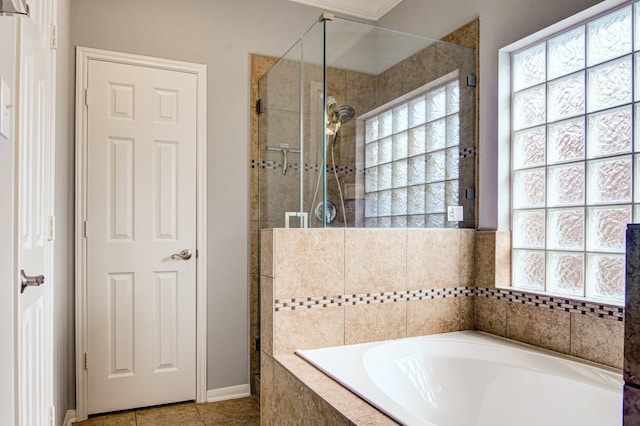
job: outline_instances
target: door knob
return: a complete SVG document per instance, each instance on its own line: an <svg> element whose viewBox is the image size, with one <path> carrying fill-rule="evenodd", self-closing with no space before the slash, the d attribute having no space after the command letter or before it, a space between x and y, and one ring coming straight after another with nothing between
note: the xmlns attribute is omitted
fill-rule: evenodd
<svg viewBox="0 0 640 426"><path fill-rule="evenodd" d="M38 286L42 285L46 281L44 275L31 276L27 276L23 270L21 270L21 293L24 293L26 287L33 286Z"/></svg>
<svg viewBox="0 0 640 426"><path fill-rule="evenodd" d="M181 253L173 254L171 255L171 259L177 259L188 260L192 257L192 253L187 249L185 249L180 252Z"/></svg>

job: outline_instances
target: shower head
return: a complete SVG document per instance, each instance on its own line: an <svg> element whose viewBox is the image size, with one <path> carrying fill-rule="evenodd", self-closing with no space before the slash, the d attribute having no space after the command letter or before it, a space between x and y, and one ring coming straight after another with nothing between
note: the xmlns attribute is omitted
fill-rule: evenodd
<svg viewBox="0 0 640 426"><path fill-rule="evenodd" d="M333 116L334 121L338 122L343 124L351 120L355 115L355 110L352 106L348 105L344 105L335 109Z"/></svg>
<svg viewBox="0 0 640 426"><path fill-rule="evenodd" d="M343 105L336 108L332 115L331 123L334 124L333 131L332 148L335 147L336 142L337 138L341 125L353 119L355 115L355 110L352 106L348 105Z"/></svg>

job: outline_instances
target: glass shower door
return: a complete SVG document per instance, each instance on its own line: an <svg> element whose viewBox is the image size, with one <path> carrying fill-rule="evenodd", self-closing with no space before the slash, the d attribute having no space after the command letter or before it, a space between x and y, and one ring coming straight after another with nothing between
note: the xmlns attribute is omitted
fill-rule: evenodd
<svg viewBox="0 0 640 426"><path fill-rule="evenodd" d="M323 206L326 163L324 145L324 106L325 70L322 51L324 31L324 22L318 22L259 80L259 141L260 163L259 184L260 228L282 228L323 227Z"/></svg>
<svg viewBox="0 0 640 426"><path fill-rule="evenodd" d="M289 227L296 228L304 227L306 219L301 213L300 193L301 183L301 156L302 152L300 133L301 126L300 93L301 64L299 60L300 54L300 46L296 45L269 70L259 82L258 118L259 122L259 144L260 160L259 183L260 229Z"/></svg>

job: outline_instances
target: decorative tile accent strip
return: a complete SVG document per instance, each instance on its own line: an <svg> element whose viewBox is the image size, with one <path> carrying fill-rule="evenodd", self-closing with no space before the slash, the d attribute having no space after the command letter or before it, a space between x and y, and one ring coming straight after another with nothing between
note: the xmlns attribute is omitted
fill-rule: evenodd
<svg viewBox="0 0 640 426"><path fill-rule="evenodd" d="M251 160L251 168L258 168L276 170L282 170L282 164L275 161L267 161L263 160L261 161L255 160ZM298 169L298 163L290 163L287 168L293 168Z"/></svg>
<svg viewBox="0 0 640 426"><path fill-rule="evenodd" d="M309 171L318 172L320 167L319 166L318 164L313 164L305 163L304 167L304 171L307 172Z"/></svg>
<svg viewBox="0 0 640 426"><path fill-rule="evenodd" d="M275 301L275 311L288 310L304 309L325 307L332 306L337 306L335 297L325 296L321 296L317 297L308 297L278 300Z"/></svg>
<svg viewBox="0 0 640 426"><path fill-rule="evenodd" d="M356 294L349 294L330 296L304 297L275 300L275 312L282 311L344 306L345 305L359 305L389 303L405 301L462 297L472 296L490 298L534 306L545 309L551 309L585 315L592 315L618 321L624 321L624 308L616 306L576 300L561 297L542 295L507 289L479 288L473 286L463 287L432 289Z"/></svg>
<svg viewBox="0 0 640 426"><path fill-rule="evenodd" d="M342 166L340 165L335 167L337 173L352 174L356 174L359 172L355 169L347 166ZM330 166L327 166L327 172L333 172L334 167Z"/></svg>
<svg viewBox="0 0 640 426"><path fill-rule="evenodd" d="M471 148L466 148L461 151L460 152L459 156L462 158L465 158L475 156L476 152L476 148L474 147L469 147Z"/></svg>
<svg viewBox="0 0 640 426"><path fill-rule="evenodd" d="M562 297L543 295L514 290L505 289L483 288L476 288L476 297L482 297L493 298L499 300L505 300L514 303L524 304L542 308L558 310L585 315L594 315L603 318L619 321L624 321L624 308L618 306L602 304L592 302L580 301Z"/></svg>
<svg viewBox="0 0 640 426"><path fill-rule="evenodd" d="M281 170L282 164L275 161L257 160L253 159L251 162L251 168L257 168L277 170ZM337 172L338 173L364 175L368 174L365 169L359 169L343 165L339 165L335 167ZM476 155L476 147L466 148L459 152L459 157L462 158L472 157ZM304 171L319 171L321 165L317 164L304 163ZM295 171L299 170L299 164L294 162L290 162L288 168L294 168ZM327 165L326 170L328 173L333 171L333 166Z"/></svg>
<svg viewBox="0 0 640 426"><path fill-rule="evenodd" d="M276 161L256 160L251 160L251 168L255 169L259 168L269 170L275 170L282 171L282 164ZM342 174L356 174L363 175L365 170L356 169L345 166L336 166L335 168L337 173ZM317 173L320 169L320 165L305 163L304 166L304 171L307 172L311 171ZM292 162L288 164L287 170L299 171L300 167L299 163ZM326 168L326 173L333 173L334 168L328 165Z"/></svg>
<svg viewBox="0 0 640 426"><path fill-rule="evenodd" d="M275 300L275 312L281 311L331 307L337 307L345 305L353 305L374 304L389 303L410 300L414 300L435 299L460 297L474 295L474 287L458 287L454 288L432 289L406 291L401 291L374 293L356 294L351 294L332 296L306 297Z"/></svg>

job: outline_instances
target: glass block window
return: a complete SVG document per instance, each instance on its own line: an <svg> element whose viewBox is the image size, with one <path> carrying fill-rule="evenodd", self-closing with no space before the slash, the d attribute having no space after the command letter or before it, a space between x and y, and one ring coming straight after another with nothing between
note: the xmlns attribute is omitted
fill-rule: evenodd
<svg viewBox="0 0 640 426"><path fill-rule="evenodd" d="M459 202L459 82L457 78L428 90L367 119L365 125L365 227L431 227L436 228L457 227L458 222L446 222L446 206L457 206Z"/></svg>
<svg viewBox="0 0 640 426"><path fill-rule="evenodd" d="M512 223L512 286L522 288L618 302L624 301L625 255L625 232L627 223L640 221L640 142L635 128L640 109L640 30L634 28L640 17L640 2L622 7L512 54L511 74L512 88L511 183Z"/></svg>

